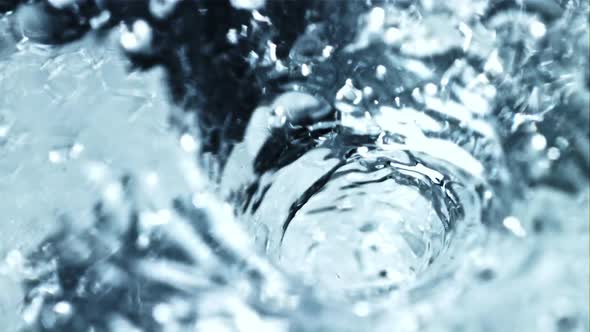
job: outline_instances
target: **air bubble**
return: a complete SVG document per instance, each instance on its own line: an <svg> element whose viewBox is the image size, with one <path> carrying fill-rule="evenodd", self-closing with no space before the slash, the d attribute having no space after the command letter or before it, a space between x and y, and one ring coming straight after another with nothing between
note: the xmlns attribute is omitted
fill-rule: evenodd
<svg viewBox="0 0 590 332"><path fill-rule="evenodd" d="M146 21L142 20L136 20L133 24L130 31L126 26L123 26L121 34L120 41L121 45L125 51L133 53L146 53L150 51L153 36L152 35L152 30Z"/></svg>
<svg viewBox="0 0 590 332"><path fill-rule="evenodd" d="M538 39L544 37L546 33L546 29L545 25L541 22L537 21L534 21L530 23L529 28L530 32L533 37Z"/></svg>
<svg viewBox="0 0 590 332"><path fill-rule="evenodd" d="M197 148L197 143L195 139L192 135L188 134L184 133L186 134L181 135L180 140L180 145L184 151L191 153L195 152Z"/></svg>

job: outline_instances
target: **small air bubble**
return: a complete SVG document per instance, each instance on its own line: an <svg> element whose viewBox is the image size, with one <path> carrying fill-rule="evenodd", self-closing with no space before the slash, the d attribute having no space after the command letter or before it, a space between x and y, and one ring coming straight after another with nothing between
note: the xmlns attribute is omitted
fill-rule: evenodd
<svg viewBox="0 0 590 332"><path fill-rule="evenodd" d="M5 258L5 261L7 266L14 271L17 271L22 270L23 267L25 262L25 258L19 250L14 249L9 252L8 253Z"/></svg>
<svg viewBox="0 0 590 332"><path fill-rule="evenodd" d="M149 7L151 13L155 17L159 19L163 19L169 16L173 11L176 6L181 0L150 0Z"/></svg>
<svg viewBox="0 0 590 332"><path fill-rule="evenodd" d="M569 147L569 141L565 138L560 136L556 138L555 142L557 147L563 149L565 149Z"/></svg>
<svg viewBox="0 0 590 332"><path fill-rule="evenodd" d="M53 310L55 312L58 314L63 315L70 315L72 312L72 307L70 303L64 301L60 301L54 305Z"/></svg>
<svg viewBox="0 0 590 332"><path fill-rule="evenodd" d="M272 24L271 23L270 19L266 16L262 15L259 11L255 10L253 10L252 13L254 20L265 23L270 24Z"/></svg>
<svg viewBox="0 0 590 332"><path fill-rule="evenodd" d="M154 306L153 311L153 316L156 321L163 324L167 322L172 318L173 314L172 308L168 305L163 303L161 303Z"/></svg>
<svg viewBox="0 0 590 332"><path fill-rule="evenodd" d="M69 157L73 159L78 158L83 151L84 151L84 147L82 144L78 143L74 143L70 149L69 153Z"/></svg>
<svg viewBox="0 0 590 332"><path fill-rule="evenodd" d="M411 94L415 101L420 102L424 102L424 98L419 88L415 88L414 90L413 88L412 94Z"/></svg>
<svg viewBox="0 0 590 332"><path fill-rule="evenodd" d="M551 160L555 160L559 159L560 155L560 151L559 149L555 147L552 147L548 149L547 153L547 157Z"/></svg>
<svg viewBox="0 0 590 332"><path fill-rule="evenodd" d="M494 50L490 55L484 65L484 70L489 73L493 75L498 75L503 73L504 69L502 64L497 50Z"/></svg>
<svg viewBox="0 0 590 332"><path fill-rule="evenodd" d="M368 21L367 29L369 32L378 33L383 28L385 21L385 11L383 8L379 7L374 7L369 14Z"/></svg>
<svg viewBox="0 0 590 332"><path fill-rule="evenodd" d="M196 151L197 147L197 144L193 136L192 136L188 134L183 134L180 138L180 144L183 150L187 152L192 152Z"/></svg>
<svg viewBox="0 0 590 332"><path fill-rule="evenodd" d="M547 143L546 139L543 135L539 134L535 134L531 139L531 145L534 150L541 151L545 149L547 145Z"/></svg>
<svg viewBox="0 0 590 332"><path fill-rule="evenodd" d="M368 316L370 312L370 308L368 303L364 301L362 301L355 304L353 309L355 314L356 315L360 317L364 317Z"/></svg>
<svg viewBox="0 0 590 332"><path fill-rule="evenodd" d="M149 248L148 247L150 243L150 240L148 236L144 234L142 234L137 238L137 242L136 243L138 248L143 249Z"/></svg>
<svg viewBox="0 0 590 332"><path fill-rule="evenodd" d="M62 9L72 5L77 1L75 0L48 0L49 4L55 8L60 9Z"/></svg>
<svg viewBox="0 0 590 332"><path fill-rule="evenodd" d="M158 184L159 180L158 174L155 172L150 172L146 175L145 179L146 183L149 187L154 187Z"/></svg>
<svg viewBox="0 0 590 332"><path fill-rule="evenodd" d="M65 161L65 157L64 157L63 153L57 150L50 150L48 154L48 158L51 163L56 164L61 163Z"/></svg>
<svg viewBox="0 0 590 332"><path fill-rule="evenodd" d="M136 20L133 24L131 30L127 29L124 25L121 34L120 41L121 45L126 51L131 52L145 52L149 51L149 48L152 41L152 30L146 21L142 20Z"/></svg>
<svg viewBox="0 0 590 332"><path fill-rule="evenodd" d="M301 74L305 77L309 76L311 73L312 72L310 66L306 64L302 64L301 69Z"/></svg>
<svg viewBox="0 0 590 332"><path fill-rule="evenodd" d="M385 43L389 44L390 45L394 45L398 43L402 40L402 34L400 30L394 27L392 27L387 29L385 33L384 38Z"/></svg>
<svg viewBox="0 0 590 332"><path fill-rule="evenodd" d="M1 125L0 128L0 138L4 138L9 135L8 134L10 130L10 127L5 125Z"/></svg>
<svg viewBox="0 0 590 332"><path fill-rule="evenodd" d="M516 217L512 216L507 216L503 221L503 225L515 235L519 237L523 237L526 236L526 232L520 222Z"/></svg>
<svg viewBox="0 0 590 332"><path fill-rule="evenodd" d="M537 21L533 21L529 26L529 30L531 34L534 38L539 39L545 36L546 32L546 28L544 24L541 22Z"/></svg>
<svg viewBox="0 0 590 332"><path fill-rule="evenodd" d="M370 97L373 93L374 92L372 88L368 86L367 86L363 88L363 93L365 97Z"/></svg>
<svg viewBox="0 0 590 332"><path fill-rule="evenodd" d="M141 224L145 227L149 228L166 224L170 222L172 218L172 214L169 210L164 209L154 212L143 212L140 216Z"/></svg>
<svg viewBox="0 0 590 332"><path fill-rule="evenodd" d="M111 16L111 15L110 11L106 10L105 10L100 13L100 14L96 16L91 18L89 21L89 23L92 29L98 29L102 27L110 20Z"/></svg>
<svg viewBox="0 0 590 332"><path fill-rule="evenodd" d="M229 29L226 35L226 37L229 43L234 44L234 45L238 43L238 33L236 29Z"/></svg>
<svg viewBox="0 0 590 332"><path fill-rule="evenodd" d="M467 51L469 48L471 44L473 36L473 33L470 27L465 24L466 23L461 22L458 28L463 35L464 39L462 47L463 51Z"/></svg>
<svg viewBox="0 0 590 332"><path fill-rule="evenodd" d="M378 65L376 69L376 78L380 80L382 80L384 79L387 72L387 71L386 67L382 65Z"/></svg>
<svg viewBox="0 0 590 332"><path fill-rule="evenodd" d="M313 241L318 243L322 242L326 240L326 235L323 231L319 230L317 230L313 232L312 237Z"/></svg>
<svg viewBox="0 0 590 332"><path fill-rule="evenodd" d="M429 95L432 96L436 95L438 91L438 87L435 84L431 83L427 83L424 88L424 92Z"/></svg>
<svg viewBox="0 0 590 332"><path fill-rule="evenodd" d="M331 55L334 49L333 46L329 45L327 46L325 46L322 51L322 56L325 58L329 58Z"/></svg>
<svg viewBox="0 0 590 332"><path fill-rule="evenodd" d="M235 8L237 9L254 10L260 8L265 5L265 0L230 0L231 5Z"/></svg>

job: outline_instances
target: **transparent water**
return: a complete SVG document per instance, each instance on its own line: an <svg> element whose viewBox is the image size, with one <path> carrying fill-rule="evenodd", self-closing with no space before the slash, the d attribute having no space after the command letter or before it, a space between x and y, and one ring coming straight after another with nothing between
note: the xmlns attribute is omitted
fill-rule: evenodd
<svg viewBox="0 0 590 332"><path fill-rule="evenodd" d="M587 4L574 1L527 1L523 2L453 1L316 2L234 1L226 3L154 1L128 8L114 2L84 7L73 1L51 1L46 5L24 5L2 17L0 78L2 92L0 133L6 173L2 194L16 199L6 201L1 252L6 255L1 270L7 294L0 307L10 329L53 331L588 331L588 37ZM80 26L55 20L55 9L79 19ZM145 70L124 72L132 64ZM120 20L127 22L118 29L109 29ZM233 13L225 19L215 18L218 13Z"/></svg>

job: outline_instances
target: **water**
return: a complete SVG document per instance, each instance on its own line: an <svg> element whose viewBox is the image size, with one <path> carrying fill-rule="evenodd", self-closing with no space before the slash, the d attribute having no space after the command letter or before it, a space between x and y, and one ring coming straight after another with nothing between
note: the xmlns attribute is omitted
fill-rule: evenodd
<svg viewBox="0 0 590 332"><path fill-rule="evenodd" d="M99 189L85 227L64 215L61 228L24 258L18 251L9 252L5 270L19 276L26 292L22 314L27 329L45 331L213 331L501 331L583 331L588 329L588 207L588 78L587 5L572 1L529 1L522 3L459 0L442 3L430 1L321 2L233 1L226 3L154 1L126 10L110 2L71 8L73 1L50 2L53 7L75 9L81 23L71 24L55 12L31 5L3 18L8 26L15 24L26 38L13 44L19 54L51 51L36 44L68 41L89 29L98 35L122 19L126 24L114 36L135 67L145 69L161 63L166 75L163 81L170 93L170 121L178 141L162 172L142 170L141 162L118 177L110 175L108 165L90 163L85 174ZM73 141L51 146L44 156L48 165L68 165L93 152L92 143ZM0 142L12 136L16 113L4 112L0 118ZM38 14L56 29L44 31L30 20ZM126 92L143 100L146 88ZM219 13L230 13L226 20L215 19ZM62 67L49 63L57 76ZM74 94L65 100L85 99Z"/></svg>
<svg viewBox="0 0 590 332"><path fill-rule="evenodd" d="M248 141L234 150L222 177L222 187L234 188L236 202L252 233L261 235L260 243L267 254L287 270L305 277L310 284L320 283L323 289L333 288L343 290L343 294L383 292L387 289L397 289L420 274L445 251L454 233L481 222L483 194L486 188L482 165L458 145L435 138L428 138L412 121L419 111L380 106L368 127L377 123L389 126L391 131L379 128L371 135L357 130L365 118L352 119L352 129L342 119L334 121L332 131L317 137L310 145L292 155L280 152L278 170L274 163L277 159L271 150L280 138L270 136L252 160L245 159ZM313 100L309 95L287 93L279 98L288 112L294 113L295 98ZM241 183L234 172L245 163L252 163L258 176L246 177L246 183ZM420 114L436 128L443 128L435 119ZM422 142L442 150L429 152L431 148L419 147ZM238 195L246 187L246 195ZM253 122L260 116L255 113ZM265 112L265 107L255 112ZM299 137L310 134L305 131Z"/></svg>

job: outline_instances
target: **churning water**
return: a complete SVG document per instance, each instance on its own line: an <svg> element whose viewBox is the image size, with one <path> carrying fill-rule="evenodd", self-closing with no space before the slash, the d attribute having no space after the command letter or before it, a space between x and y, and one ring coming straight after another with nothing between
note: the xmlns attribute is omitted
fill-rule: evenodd
<svg viewBox="0 0 590 332"><path fill-rule="evenodd" d="M64 216L58 230L24 258L19 251L9 251L3 272L19 276L24 289L24 329L40 331L588 331L588 218L589 127L588 7L586 2L547 0L495 1L386 1L162 0L137 2L52 0L20 5L0 2L0 8L11 11L2 18L0 61L1 94L9 96L0 117L0 149L17 146L13 123L20 117L12 82L18 79L18 64L29 55L50 71L45 87L56 85L57 77L85 77L108 93L118 95L99 68L114 55L89 56L116 41L135 69L162 68L169 99L164 99L146 85L122 90L143 103L168 105L171 127L165 131L179 140L158 155L167 166L158 172L143 172L148 159L128 156L137 162L118 179L103 160L81 164L85 178L99 188L92 213L79 217L63 201ZM66 164L77 159L91 143L70 142L48 152L49 164ZM86 35L96 38L89 49L68 56L59 45ZM92 90L75 93L57 92L56 101L96 98ZM143 139L133 141L133 150L142 150Z"/></svg>

